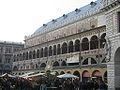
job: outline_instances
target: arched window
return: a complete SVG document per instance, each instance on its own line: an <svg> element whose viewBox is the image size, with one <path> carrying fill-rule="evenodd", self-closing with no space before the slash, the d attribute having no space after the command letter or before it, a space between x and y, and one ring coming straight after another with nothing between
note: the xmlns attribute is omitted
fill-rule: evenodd
<svg viewBox="0 0 120 90"><path fill-rule="evenodd" d="M82 43L82 51L89 50L89 42L88 38L83 38L82 41L81 45Z"/></svg>
<svg viewBox="0 0 120 90"><path fill-rule="evenodd" d="M50 46L49 49L49 56L52 56L52 46Z"/></svg>
<svg viewBox="0 0 120 90"><path fill-rule="evenodd" d="M46 46L44 49L44 57L47 57L48 55L48 48Z"/></svg>
<svg viewBox="0 0 120 90"><path fill-rule="evenodd" d="M59 63L57 61L53 63L53 67L59 66Z"/></svg>
<svg viewBox="0 0 120 90"><path fill-rule="evenodd" d="M69 44L69 53L72 52L73 52L74 46L73 45L73 41L70 41Z"/></svg>
<svg viewBox="0 0 120 90"><path fill-rule="evenodd" d="M67 64L64 60L61 64L61 66L67 66Z"/></svg>
<svg viewBox="0 0 120 90"><path fill-rule="evenodd" d="M56 45L54 45L53 48L53 55L56 55Z"/></svg>
<svg viewBox="0 0 120 90"><path fill-rule="evenodd" d="M37 58L36 57L36 53L34 49L33 54L33 59Z"/></svg>
<svg viewBox="0 0 120 90"><path fill-rule="evenodd" d="M75 49L76 53L78 51L80 51L80 40L76 40L75 43Z"/></svg>
<svg viewBox="0 0 120 90"><path fill-rule="evenodd" d="M25 60L25 53L23 53L23 60Z"/></svg>
<svg viewBox="0 0 120 90"><path fill-rule="evenodd" d="M40 53L40 57L43 57L43 48L41 48Z"/></svg>
<svg viewBox="0 0 120 90"><path fill-rule="evenodd" d="M98 49L98 38L95 34L95 36L92 36L90 42L90 48L91 50L96 49Z"/></svg>
<svg viewBox="0 0 120 90"><path fill-rule="evenodd" d="M22 54L20 54L19 57L20 57L20 61L22 61Z"/></svg>
<svg viewBox="0 0 120 90"><path fill-rule="evenodd" d="M32 59L32 51L30 51L29 54L29 59Z"/></svg>
<svg viewBox="0 0 120 90"><path fill-rule="evenodd" d="M26 52L26 60L28 60L28 52Z"/></svg>
<svg viewBox="0 0 120 90"><path fill-rule="evenodd" d="M57 47L57 55L61 54L60 44L58 44Z"/></svg>
<svg viewBox="0 0 120 90"><path fill-rule="evenodd" d="M64 42L62 45L62 54L68 53L67 52L67 43Z"/></svg>
<svg viewBox="0 0 120 90"><path fill-rule="evenodd" d="M100 48L104 48L104 47L106 43L106 38L105 40L106 33L105 33L101 35L100 44Z"/></svg>
<svg viewBox="0 0 120 90"><path fill-rule="evenodd" d="M40 54L39 48L37 51L37 58L39 58Z"/></svg>
<svg viewBox="0 0 120 90"><path fill-rule="evenodd" d="M40 67L45 68L46 66L45 62L44 64L43 62L40 66Z"/></svg>

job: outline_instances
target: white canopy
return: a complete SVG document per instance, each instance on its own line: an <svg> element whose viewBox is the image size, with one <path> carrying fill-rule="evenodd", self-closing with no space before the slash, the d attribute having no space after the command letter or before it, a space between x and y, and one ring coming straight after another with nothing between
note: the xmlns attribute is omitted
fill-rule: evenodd
<svg viewBox="0 0 120 90"><path fill-rule="evenodd" d="M29 72L22 75L17 76L19 77L25 77L30 75L31 74L36 73L34 72Z"/></svg>
<svg viewBox="0 0 120 90"><path fill-rule="evenodd" d="M1 75L0 77L7 77L16 78L17 76L5 73L6 74Z"/></svg>
<svg viewBox="0 0 120 90"><path fill-rule="evenodd" d="M31 75L29 75L22 78L27 78L39 76L46 74L44 73L40 73Z"/></svg>
<svg viewBox="0 0 120 90"><path fill-rule="evenodd" d="M76 76L75 75L66 73L66 74L59 75L56 77L61 78L80 78Z"/></svg>

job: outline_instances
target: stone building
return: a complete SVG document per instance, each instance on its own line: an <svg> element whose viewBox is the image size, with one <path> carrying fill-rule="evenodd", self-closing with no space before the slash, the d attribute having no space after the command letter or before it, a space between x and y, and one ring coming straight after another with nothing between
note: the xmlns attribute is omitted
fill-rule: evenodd
<svg viewBox="0 0 120 90"><path fill-rule="evenodd" d="M13 57L13 53L14 51L18 51L22 49L23 48L23 44L22 43L18 43L5 41L0 41L0 72L1 74L7 72L11 72L12 68Z"/></svg>
<svg viewBox="0 0 120 90"><path fill-rule="evenodd" d="M120 1L118 0L98 0L96 1L91 3L81 8L75 10L56 19L53 19L39 28L30 36L26 36L25 39L25 48L22 50L15 53L14 52L13 73L16 74L23 74L23 73L32 71L37 72L45 72L48 70L54 71L58 74L66 73L70 73L79 76L81 80L87 80L93 78L91 77L96 77L103 80L107 80L108 78L108 82L109 90L111 90L120 89L120 56L120 4L119 6Z"/></svg>

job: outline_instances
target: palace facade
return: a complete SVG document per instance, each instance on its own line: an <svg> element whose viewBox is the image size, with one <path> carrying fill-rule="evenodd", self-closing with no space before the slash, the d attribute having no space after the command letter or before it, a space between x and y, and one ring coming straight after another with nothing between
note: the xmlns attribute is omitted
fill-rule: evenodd
<svg viewBox="0 0 120 90"><path fill-rule="evenodd" d="M12 42L6 41L0 41L0 74L2 74L6 72L11 72L12 70L13 54L13 52L18 51L22 49L24 45L21 43Z"/></svg>
<svg viewBox="0 0 120 90"><path fill-rule="evenodd" d="M25 36L25 46L23 50L14 53L13 72L15 74L22 74L28 72L34 71L35 72L45 72L49 70L57 72L57 74L70 73L79 76L81 80L87 80L93 77L96 77L103 80L107 80L108 79L109 90L115 90L115 88L120 88L120 83L118 83L120 80L120 71L119 73L120 67L120 25L119 27L120 19L120 9L119 0L98 0L96 1L91 3L81 8L75 10L56 19L53 19L39 28L30 36Z"/></svg>

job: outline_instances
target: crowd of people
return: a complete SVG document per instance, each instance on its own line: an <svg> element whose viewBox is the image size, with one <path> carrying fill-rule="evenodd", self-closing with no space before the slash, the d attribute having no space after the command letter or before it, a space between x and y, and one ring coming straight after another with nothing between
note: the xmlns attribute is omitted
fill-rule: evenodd
<svg viewBox="0 0 120 90"><path fill-rule="evenodd" d="M104 81L100 80L102 81L96 79L94 80L89 80L81 82L78 78L74 79L61 79L57 78L55 79L54 77L54 80L48 81L47 80L47 79L42 78L36 81L33 81L29 79L19 78L10 78L2 77L4 78L0 78L0 90L53 90L52 88L54 88L54 90L103 90L107 90L107 85Z"/></svg>

